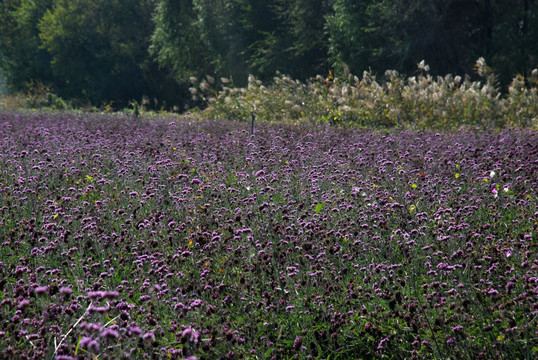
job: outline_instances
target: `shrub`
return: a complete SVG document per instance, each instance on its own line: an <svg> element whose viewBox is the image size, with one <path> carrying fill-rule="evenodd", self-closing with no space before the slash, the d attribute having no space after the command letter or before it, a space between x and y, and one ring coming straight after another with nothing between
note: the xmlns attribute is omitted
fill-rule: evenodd
<svg viewBox="0 0 538 360"><path fill-rule="evenodd" d="M361 78L347 74L337 78L330 72L326 78L320 75L305 84L286 75L278 74L270 85L265 85L250 75L247 88L238 88L212 85L205 80L191 88L191 93L206 107L198 113L204 117L243 120L249 119L252 110L260 120L271 121L328 123L363 127L386 128L396 127L450 129L465 127L485 129L499 129L511 127L534 128L538 127L538 95L537 91L538 70L534 70L528 80L517 74L504 95L498 85L496 76L481 57L475 65L475 71L481 80L472 81L470 76L454 76L450 74L443 77L430 75L428 66L423 61L418 64L418 75L406 78L395 70L387 70L382 81L370 72L364 72Z"/></svg>
<svg viewBox="0 0 538 360"><path fill-rule="evenodd" d="M24 97L25 99L25 107L29 108L40 109L42 108L56 110L64 110L70 107L66 101L52 91L50 87L40 82L31 82L27 84L27 90Z"/></svg>

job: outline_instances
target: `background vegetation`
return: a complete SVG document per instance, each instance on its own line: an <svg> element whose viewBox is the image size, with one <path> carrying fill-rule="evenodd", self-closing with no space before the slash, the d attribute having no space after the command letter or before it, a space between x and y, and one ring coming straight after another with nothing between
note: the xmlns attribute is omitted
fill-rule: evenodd
<svg viewBox="0 0 538 360"><path fill-rule="evenodd" d="M0 2L0 72L4 75L5 87L12 93L24 92L34 94L44 89L79 106L84 104L122 108L134 100L153 108L191 107L200 103L193 102L188 91L189 78L209 75L218 80L223 76L236 86L247 86L249 73L264 82L272 79L277 71L304 82L320 74L326 76L332 69L337 75L360 74L370 70L381 79L388 68L410 76L416 75L416 64L425 59L433 76L438 75L471 73L476 60L483 56L498 76L498 88L504 93L516 74L526 80L538 63L538 21L536 0L480 0L471 2L462 0L427 1L423 0L404 1L296 0L130 0L126 1L108 0L9 0Z"/></svg>
<svg viewBox="0 0 538 360"><path fill-rule="evenodd" d="M538 128L538 69L533 70L526 80L530 87L526 86L523 76L516 76L508 86L508 94L502 95L496 76L481 57L474 66L475 72L482 77L474 82L469 76L432 76L429 72L429 66L423 62L418 64L419 75L406 77L394 70L387 70L381 80L370 72L364 72L361 78L349 75L341 77L318 75L315 80L304 83L285 75L277 75L269 86L265 86L251 75L246 88L223 87L218 92L211 83L211 78L194 83L190 89L194 97L208 105L199 113L203 118L245 120L253 116L267 122L326 124L367 128L402 128L450 130L458 129L489 130L509 128Z"/></svg>

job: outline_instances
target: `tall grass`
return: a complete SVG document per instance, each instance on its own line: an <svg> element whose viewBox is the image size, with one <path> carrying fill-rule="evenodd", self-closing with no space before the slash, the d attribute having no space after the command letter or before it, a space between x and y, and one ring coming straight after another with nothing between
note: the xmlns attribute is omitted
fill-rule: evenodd
<svg viewBox="0 0 538 360"><path fill-rule="evenodd" d="M223 119L248 119L253 110L259 119L270 121L310 122L347 125L368 128L385 128L402 127L420 129L455 129L463 127L482 129L527 128L538 128L538 69L534 70L528 79L516 75L505 93L500 88L495 75L482 58L476 62L475 71L480 79L472 82L470 76L433 76L429 74L429 67L424 62L418 63L417 75L407 78L395 71L388 70L381 81L368 72L364 72L361 78L347 74L339 78L330 73L327 77L318 76L305 84L284 75L277 75L269 86L250 76L247 88L237 88L224 85L219 87L206 81L194 82L191 91L198 101L208 106L201 112L202 116Z"/></svg>

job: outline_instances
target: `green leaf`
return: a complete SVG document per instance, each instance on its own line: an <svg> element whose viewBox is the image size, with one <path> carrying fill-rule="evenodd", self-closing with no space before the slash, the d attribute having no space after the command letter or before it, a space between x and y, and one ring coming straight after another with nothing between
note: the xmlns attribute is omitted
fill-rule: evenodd
<svg viewBox="0 0 538 360"><path fill-rule="evenodd" d="M80 348L80 342L82 338L82 336L79 336L79 339L78 339L75 351L75 356L77 355Z"/></svg>
<svg viewBox="0 0 538 360"><path fill-rule="evenodd" d="M318 203L315 208L316 215L317 214L319 214L324 207L326 203L324 202L320 203Z"/></svg>

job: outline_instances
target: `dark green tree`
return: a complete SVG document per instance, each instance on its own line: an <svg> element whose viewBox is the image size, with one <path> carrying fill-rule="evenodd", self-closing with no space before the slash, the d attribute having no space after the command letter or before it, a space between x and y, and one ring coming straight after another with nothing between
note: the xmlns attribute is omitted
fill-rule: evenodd
<svg viewBox="0 0 538 360"><path fill-rule="evenodd" d="M281 0L277 8L277 12L282 22L281 27L281 43L285 50L284 55L285 66L281 70L289 74L298 79L305 80L317 74L323 73L327 73L330 65L328 60L329 40L325 29L326 17L332 13L333 5L333 0L299 0L287 1Z"/></svg>
<svg viewBox="0 0 538 360"><path fill-rule="evenodd" d="M144 94L151 95L152 89L148 89L147 81L147 72L152 73L150 57L148 51L152 29L151 15L153 10L153 0L55 0L52 8L45 13L39 25L42 48L48 51L52 58L51 64L61 96L86 99L95 104L113 100L123 107L130 99L138 99Z"/></svg>
<svg viewBox="0 0 538 360"><path fill-rule="evenodd" d="M274 73L275 44L279 41L276 34L276 14L270 1L236 0L184 0L178 1L158 0L154 18L155 28L152 40L151 50L161 66L170 69L178 81L184 81L192 76L199 78L207 74L211 75L232 76L236 85L245 85L249 73L254 72L258 74Z"/></svg>
<svg viewBox="0 0 538 360"><path fill-rule="evenodd" d="M348 66L353 73L358 74L367 69L373 65L372 58L376 46L383 45L375 42L381 40L380 36L376 39L374 34L367 30L370 24L370 20L368 16L367 9L374 2L371 0L356 1L354 0L335 0L333 6L333 13L326 15L326 29L329 40L329 57L332 65L338 72L342 72L344 66Z"/></svg>
<svg viewBox="0 0 538 360"><path fill-rule="evenodd" d="M40 47L41 44L38 25L44 13L50 8L53 0L7 0L0 2L0 69L5 79L7 88L12 91L26 90L27 85L33 81L49 83L53 80L50 66L50 55Z"/></svg>
<svg viewBox="0 0 538 360"><path fill-rule="evenodd" d="M200 39L209 55L209 75L219 75L227 77L231 77L236 85L245 85L247 81L248 69L246 48L248 47L247 40L247 34L241 21L241 15L242 15L240 3L234 0L193 0L194 9L198 20L197 26L200 32Z"/></svg>
<svg viewBox="0 0 538 360"><path fill-rule="evenodd" d="M487 61L506 83L515 73L527 73L536 65L537 41L536 0L478 0L474 1L458 0L392 0L366 1L335 0L334 14L327 16L327 29L330 39L330 56L334 66L341 69L346 64L354 74L370 69L380 73L387 69L395 69L408 74L415 72L417 63L424 60L431 66L432 72L438 74L470 72L475 61L480 57L485 57Z"/></svg>
<svg viewBox="0 0 538 360"><path fill-rule="evenodd" d="M207 40L202 37L202 30L199 19L192 0L157 0L153 18L154 28L151 40L150 51L161 67L169 71L176 80L186 82L190 76L199 77L211 73L211 51L206 45Z"/></svg>
<svg viewBox="0 0 538 360"><path fill-rule="evenodd" d="M376 1L369 0L365 1L335 0L335 14L327 18L327 26L331 41L330 49L331 57L337 68L345 64L356 74L371 68L378 73L388 69L394 69L410 73L416 69L416 63L424 59L434 70L460 72L464 69L464 52L469 43L465 25L472 2L461 0L440 0L436 1L420 0L405 1L401 0L391 1L386 0Z"/></svg>
<svg viewBox="0 0 538 360"><path fill-rule="evenodd" d="M278 13L279 0L266 0L262 1L250 0L235 0L241 5L241 11L240 20L247 35L247 42L248 46L245 50L248 58L249 72L264 80L272 78L276 71L286 71L284 68L286 64L286 46L283 36L283 22Z"/></svg>
<svg viewBox="0 0 538 360"><path fill-rule="evenodd" d="M517 74L527 77L533 69L538 67L538 0L494 1L478 1L476 6L480 6L484 17L481 30L482 38L487 45L485 57L495 72L499 74L501 84L507 84Z"/></svg>
<svg viewBox="0 0 538 360"><path fill-rule="evenodd" d="M259 78L268 79L272 78L277 70L305 80L318 72L327 72L327 61L328 39L325 32L325 14L332 10L332 1L296 0L291 1L275 0L218 0L214 1L204 0L180 1L159 0L154 20L156 25L152 43L152 50L161 65L172 69L177 79L185 79L193 75L199 77L205 74L231 76L237 85L245 85L248 74L252 73Z"/></svg>

